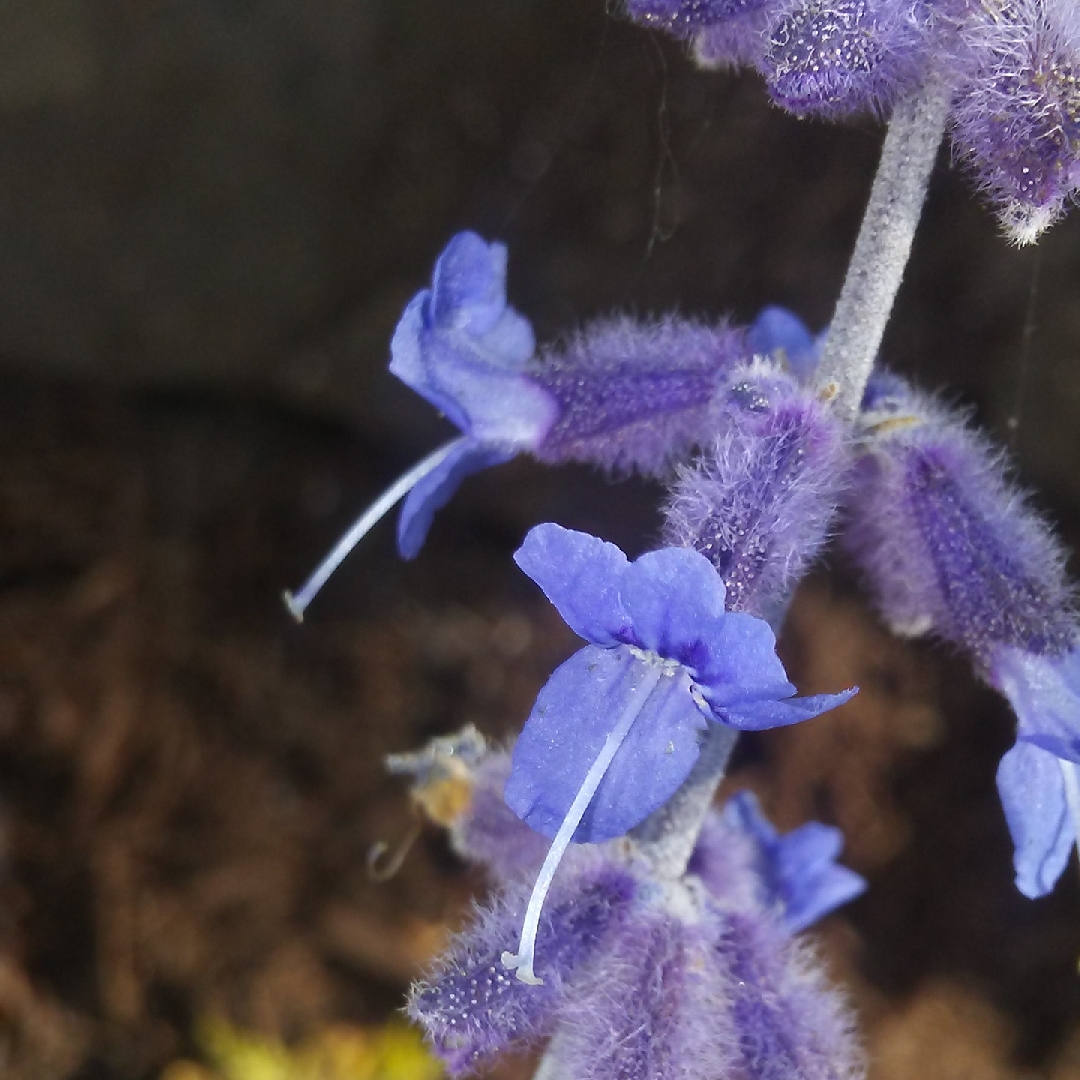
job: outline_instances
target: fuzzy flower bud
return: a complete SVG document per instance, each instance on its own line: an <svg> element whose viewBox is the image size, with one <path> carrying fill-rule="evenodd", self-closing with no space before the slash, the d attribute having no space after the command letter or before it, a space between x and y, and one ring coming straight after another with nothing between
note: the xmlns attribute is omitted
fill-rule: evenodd
<svg viewBox="0 0 1080 1080"><path fill-rule="evenodd" d="M825 542L841 494L848 458L845 430L815 394L770 363L762 361L733 373L718 411L720 435L693 466L682 469L665 510L665 542L695 549L710 560L726 584L730 609L766 615L783 603Z"/></svg>
<svg viewBox="0 0 1080 1080"><path fill-rule="evenodd" d="M980 184L997 207L1008 235L1017 243L1029 243L1063 213L1070 198L1080 189L1080 24L1075 6L1062 0L1023 0L1007 5L979 5L974 7L969 35L973 42L973 66L967 91L957 99L953 116L953 137L961 157L972 168Z"/></svg>

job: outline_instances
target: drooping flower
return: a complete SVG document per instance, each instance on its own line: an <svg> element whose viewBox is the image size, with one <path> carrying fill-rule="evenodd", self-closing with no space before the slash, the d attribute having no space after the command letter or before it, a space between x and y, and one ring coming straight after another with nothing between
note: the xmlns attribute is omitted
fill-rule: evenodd
<svg viewBox="0 0 1080 1080"><path fill-rule="evenodd" d="M773 363L758 361L731 374L727 391L716 407L717 434L712 444L688 467L681 469L664 511L664 540L692 548L707 557L726 584L728 608L770 618L783 608L794 587L824 546L847 480L850 461L849 435L844 425L817 395Z"/></svg>
<svg viewBox="0 0 1080 1080"><path fill-rule="evenodd" d="M744 331L722 322L713 327L674 317L639 323L627 318L601 320L537 357L531 324L506 302L506 247L465 231L452 239L435 264L431 287L418 293L407 306L392 338L390 371L443 412L463 432L405 473L362 514L298 591L284 598L298 619L332 573L368 531L403 499L398 525L398 549L403 558L412 559L421 549L435 514L469 475L528 451L547 464L583 461L616 473L636 472L660 478L712 434L711 403L727 371L748 358Z"/></svg>
<svg viewBox="0 0 1080 1080"><path fill-rule="evenodd" d="M864 446L849 502L845 543L867 579L882 616L896 632L909 635L932 634L968 652L978 673L1008 698L1018 718L1017 745L1003 758L997 784L1014 842L1018 889L1033 897L1048 892L1063 870L1070 847L1067 796L1061 763L1080 763L1080 636L1062 548L1005 473L1001 454L956 416L894 376L871 383L863 410Z"/></svg>
<svg viewBox="0 0 1080 1080"><path fill-rule="evenodd" d="M503 958L526 980L531 979L536 923L555 869L570 842L593 843L624 835L666 801L687 777L700 751L701 733L715 721L735 731L770 728L805 720L846 701L855 691L797 699L776 654L774 633L764 619L725 610L725 586L706 557L686 548L669 548L645 554L631 564L615 545L549 523L532 529L514 559L537 582L571 628L590 643L558 668L541 692L517 742L505 794L508 805L535 830L554 840L537 880L523 927L521 951Z"/></svg>

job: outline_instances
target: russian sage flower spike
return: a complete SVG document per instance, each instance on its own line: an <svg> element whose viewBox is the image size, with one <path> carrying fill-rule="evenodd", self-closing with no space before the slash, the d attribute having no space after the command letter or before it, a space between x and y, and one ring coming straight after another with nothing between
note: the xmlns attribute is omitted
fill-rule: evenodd
<svg viewBox="0 0 1080 1080"><path fill-rule="evenodd" d="M589 535L546 524L532 529L514 560L541 587L570 627L590 643L558 668L540 693L516 745L505 795L508 806L534 829L553 840L526 913L520 951L503 957L525 982L531 980L537 921L555 869L570 842L593 843L624 835L672 796L689 773L700 752L701 733L711 721L739 730L760 730L805 720L846 701L855 691L791 700L796 691L776 654L774 633L764 619L725 610L725 585L705 557L681 547L647 553L631 564L617 547Z"/></svg>
<svg viewBox="0 0 1080 1080"><path fill-rule="evenodd" d="M1001 759L997 786L1014 843L1017 888L1032 898L1049 892L1065 867L1076 832L1069 815L1069 788L1075 785L1075 765L1080 759L1080 656L1072 590L1064 573L1065 556L1059 544L1006 475L1000 454L956 416L893 376L875 377L868 388L863 410L864 452L855 472L845 544L866 577L883 617L897 633L913 635L928 633L964 649L983 678L1007 697L1018 718L1016 745Z"/></svg>
<svg viewBox="0 0 1080 1080"><path fill-rule="evenodd" d="M785 604L794 587L824 545L847 479L850 460L846 427L814 393L770 362L760 361L733 373L716 409L718 436L692 466L681 469L665 509L664 541L693 549L707 557L725 582L729 608L770 618Z"/></svg>
<svg viewBox="0 0 1080 1080"><path fill-rule="evenodd" d="M750 65L763 74L774 102L797 115L813 114L836 118L868 112L886 113L899 98L940 79L953 88L951 131L957 158L966 162L993 203L1009 236L1018 243L1031 242L1061 214L1080 186L1080 17L1072 0L1016 0L992 4L962 3L957 0L680 0L624 0L629 17L692 42L696 58L705 66Z"/></svg>

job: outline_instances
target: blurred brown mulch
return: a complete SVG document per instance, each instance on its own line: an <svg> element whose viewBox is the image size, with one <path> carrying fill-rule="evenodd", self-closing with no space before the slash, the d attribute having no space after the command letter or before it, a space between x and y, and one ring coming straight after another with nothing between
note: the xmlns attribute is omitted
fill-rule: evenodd
<svg viewBox="0 0 1080 1080"><path fill-rule="evenodd" d="M572 636L508 562L531 505L559 507L558 481L511 473L487 490L519 492L509 512L466 494L414 566L395 561L387 534L371 538L303 628L290 624L277 599L395 467L353 433L253 407L10 384L0 408L0 1065L12 1078L146 1078L191 1046L194 1020L218 1014L255 1029L295 1039L332 1020L374 1021L399 1006L403 989L482 885L428 828L396 878L376 886L365 870L373 842L399 843L414 827L404 791L381 773L380 758L471 722L498 738L514 732L546 675L572 647ZM1033 905L1011 890L1008 845L993 789L993 766L1010 739L1008 712L955 662L924 645L895 643L876 624L842 578L817 577L800 592L783 646L799 687L808 693L858 682L863 692L848 706L811 724L746 742L732 786L753 784L782 828L816 816L846 829L849 863L871 878L871 893L824 927L823 941L834 968L852 987L865 1019L876 1079L1018 1076L1031 1067L1078 1075L1080 897L1072 874L1053 898ZM569 516L584 512L568 494Z"/></svg>

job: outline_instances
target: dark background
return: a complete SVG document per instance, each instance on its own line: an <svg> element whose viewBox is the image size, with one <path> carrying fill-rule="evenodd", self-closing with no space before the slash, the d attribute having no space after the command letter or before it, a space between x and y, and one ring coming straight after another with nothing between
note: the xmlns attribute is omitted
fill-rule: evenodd
<svg viewBox="0 0 1080 1080"><path fill-rule="evenodd" d="M195 1047L197 1020L212 1015L293 1039L332 1021L377 1022L400 1004L402 989L479 884L429 830L397 879L377 888L363 871L369 845L410 831L408 802L379 759L472 720L497 737L512 733L572 639L508 559L529 524L552 518L641 550L656 534L656 489L517 462L468 482L411 565L394 559L389 524L370 537L296 628L278 605L365 502L446 434L443 421L384 371L392 326L452 232L469 227L510 244L510 296L546 340L613 309L749 318L765 303L787 303L818 329L829 319L882 137L874 119L842 128L794 120L771 108L755 78L696 71L673 44L628 25L600 0L205 0L8 0L0 10L0 1063L11 1077L145 1078ZM749 744L736 780L753 784L784 828L816 815L846 828L849 861L871 879L871 893L825 927L826 951L863 1012L875 1078L1080 1076L1080 898L1072 870L1054 897L1034 904L1015 895L992 771L1011 738L1009 712L954 659L929 646L890 642L839 567L815 576L797 600L783 648L802 690L860 683L864 693L838 715ZM1080 214L1055 227L1036 249L1011 250L945 147L883 354L891 365L971 408L1015 452L1020 472L1069 539L1080 538Z"/></svg>

